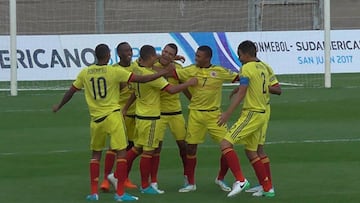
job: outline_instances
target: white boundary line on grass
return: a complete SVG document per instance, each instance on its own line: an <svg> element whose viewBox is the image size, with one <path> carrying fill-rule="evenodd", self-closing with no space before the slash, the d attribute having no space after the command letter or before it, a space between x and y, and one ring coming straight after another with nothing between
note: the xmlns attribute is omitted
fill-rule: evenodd
<svg viewBox="0 0 360 203"><path fill-rule="evenodd" d="M347 138L345 139L334 139L314 140L310 140L290 141L280 141L268 142L265 144L272 144L270 145L279 144L292 144L311 143L325 143L344 142L360 142L360 138ZM73 152L77 152L86 151L84 150L52 150L54 151L40 152L29 152L31 153L23 152L0 152L0 156L10 156L14 155L33 154L56 154ZM215 145L202 145L199 147L206 148L214 148L219 146L217 145L213 144ZM164 148L178 148L176 147L168 147L164 146Z"/></svg>

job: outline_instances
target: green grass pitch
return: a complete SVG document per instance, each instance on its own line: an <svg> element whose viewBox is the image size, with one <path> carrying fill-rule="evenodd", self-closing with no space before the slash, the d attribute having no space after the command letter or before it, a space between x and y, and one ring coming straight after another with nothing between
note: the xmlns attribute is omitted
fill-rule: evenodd
<svg viewBox="0 0 360 203"><path fill-rule="evenodd" d="M166 136L161 158L159 177L159 185L166 193L162 195L152 196L141 194L136 190L126 190L140 197L140 202L173 203L196 202L239 202L256 203L261 202L284 203L328 203L337 202L355 203L360 202L359 190L360 152L360 87L358 74L334 74L333 79L333 89L283 87L283 96L272 96L272 115L268 131L268 142L266 150L270 157L276 196L272 198L255 198L244 192L233 198L229 198L213 183L218 171L219 147L209 139L203 144L199 146L196 178L198 190L195 192L182 194L177 192L183 183L181 166L175 142L169 133ZM90 156L89 146L89 118L82 92L78 94L57 114L51 113L51 107L62 98L64 91L25 91L14 97L0 95L0 202L9 203L33 202L40 203L73 203L86 202L85 197L89 191L88 165ZM244 154L242 146L236 146L244 173L252 184L256 183L255 175ZM139 182L138 158L130 175L135 184ZM112 193L100 193L100 202L114 202ZM228 96L231 87L223 90L223 109L230 103ZM229 185L234 181L230 170L226 178ZM238 116L234 114L229 124L233 123ZM184 98L184 111L186 115L186 102Z"/></svg>

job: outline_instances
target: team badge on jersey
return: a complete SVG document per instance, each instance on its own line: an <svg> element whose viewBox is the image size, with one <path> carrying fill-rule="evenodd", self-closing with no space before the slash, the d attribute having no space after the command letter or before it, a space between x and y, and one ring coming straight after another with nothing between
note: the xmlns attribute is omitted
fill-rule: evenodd
<svg viewBox="0 0 360 203"><path fill-rule="evenodd" d="M217 72L215 71L211 71L210 74L211 77L217 77Z"/></svg>

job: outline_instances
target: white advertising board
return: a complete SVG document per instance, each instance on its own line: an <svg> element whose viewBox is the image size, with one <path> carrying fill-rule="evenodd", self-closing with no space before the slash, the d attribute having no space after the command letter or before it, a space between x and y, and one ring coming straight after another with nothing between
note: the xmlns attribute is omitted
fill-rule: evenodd
<svg viewBox="0 0 360 203"><path fill-rule="evenodd" d="M212 64L219 64L236 71L241 67L236 54L238 44L244 40L251 40L255 42L258 48L258 57L272 66L276 74L297 74L324 73L324 36L323 31L279 31L275 32L205 32L183 33L162 33L128 34L79 35L34 35L17 37L17 47L18 81L43 80L70 80L74 79L82 67L90 65L95 62L94 49L98 43L107 43L112 50L111 64L118 62L116 54L116 47L119 42L128 41L133 48L134 60L138 57L141 46L148 44L153 45L160 55L162 47L168 43L176 43L179 48L179 54L186 57L185 66L195 62L194 58L197 47L203 45L209 45L213 50ZM331 72L338 73L360 72L360 30L337 30L331 32ZM10 81L10 41L9 36L0 36L0 81Z"/></svg>

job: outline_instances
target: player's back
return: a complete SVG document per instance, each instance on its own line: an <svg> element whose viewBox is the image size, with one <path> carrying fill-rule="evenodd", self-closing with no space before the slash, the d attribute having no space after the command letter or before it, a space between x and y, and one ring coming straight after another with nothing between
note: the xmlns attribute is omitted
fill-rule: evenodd
<svg viewBox="0 0 360 203"><path fill-rule="evenodd" d="M145 83L133 83L135 88L135 94L137 98L136 101L136 115L138 116L149 117L155 117L160 116L160 91L164 88L170 84L162 77L155 80ZM154 71L148 68L144 67L137 67L135 73L141 75L149 75L155 73Z"/></svg>
<svg viewBox="0 0 360 203"><path fill-rule="evenodd" d="M79 74L75 82L74 81L74 86L79 89L84 88L86 101L88 105L91 117L97 119L95 118L101 117L110 113L115 110L121 108L118 102L120 91L120 82L126 82L131 78L132 73L119 68L115 68L109 65L91 65L91 66L84 68Z"/></svg>
<svg viewBox="0 0 360 203"><path fill-rule="evenodd" d="M241 72L240 77L245 77L249 78L249 83L246 94L244 100L243 109L246 110L261 111L265 111L268 101L269 93L268 89L269 81L269 72L267 68L264 63L260 62L252 61L254 62L249 62L243 65Z"/></svg>

